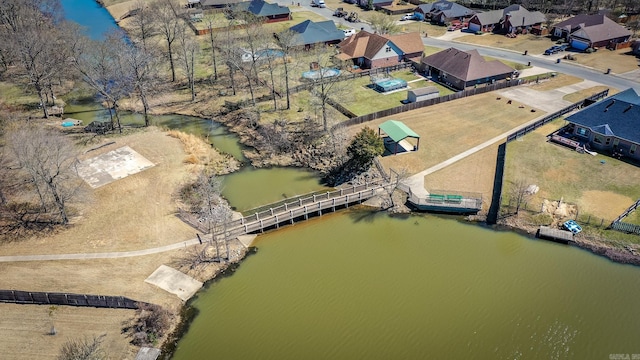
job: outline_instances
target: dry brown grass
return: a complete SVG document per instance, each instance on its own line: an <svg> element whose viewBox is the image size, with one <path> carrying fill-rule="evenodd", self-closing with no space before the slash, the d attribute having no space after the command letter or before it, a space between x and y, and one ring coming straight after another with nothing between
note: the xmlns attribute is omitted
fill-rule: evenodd
<svg viewBox="0 0 640 360"><path fill-rule="evenodd" d="M575 62L599 70L603 72L610 68L613 73L621 74L630 71L639 69L639 63L637 58L630 54L630 50L629 48L612 51L603 48L593 53L578 53L574 54Z"/></svg>
<svg viewBox="0 0 640 360"><path fill-rule="evenodd" d="M500 144L496 143L449 166L441 170L426 176L424 184L427 190L454 190L464 192L470 192L481 193L483 198L483 207L482 211L487 211L492 201L493 184L496 165L497 149Z"/></svg>
<svg viewBox="0 0 640 360"><path fill-rule="evenodd" d="M497 100L495 93L488 93L424 108L373 121L357 126L351 127L350 131L354 133L364 126L368 126L375 129L383 122L390 119L402 121L421 136L419 151L399 156L388 156L383 158L382 162L385 167L399 169L406 168L411 175L426 169L482 143L544 114L542 111L531 112L529 107L518 108L520 104L514 101L509 105L505 99Z"/></svg>
<svg viewBox="0 0 640 360"><path fill-rule="evenodd" d="M197 135L191 134L176 130L170 130L166 132L168 136L179 139L183 145L186 156L184 162L188 164L204 166L210 167L215 173L224 174L229 172L229 169L235 169L239 168L239 162L229 155L222 155L214 148L203 139Z"/></svg>
<svg viewBox="0 0 640 360"><path fill-rule="evenodd" d="M529 54L541 54L548 48L555 44L548 38L543 36L538 36L529 34L525 35L519 35L515 38L510 38L503 35L493 34L485 34L483 35L469 35L457 38L454 40L456 41L487 46L496 47L521 52L528 51Z"/></svg>
<svg viewBox="0 0 640 360"><path fill-rule="evenodd" d="M52 318L49 315L49 306L34 305L0 304L0 313L2 313L2 322L0 326L0 337L3 351L2 359L52 359L56 357L61 346L69 339L98 336L102 334L106 334L102 347L110 355L109 359L133 359L135 355L135 349L129 346L126 339L118 330L120 324L134 315L134 310L120 310L87 308L57 307ZM54 336L48 335L51 325L51 318L58 333Z"/></svg>
<svg viewBox="0 0 640 360"><path fill-rule="evenodd" d="M93 195L93 202L78 207L80 215L73 220L73 225L54 234L0 244L0 252L4 255L83 253L136 250L176 243L195 237L195 231L175 217L176 205L172 195L189 175L189 166L184 164L185 153L179 140L169 136L154 127L134 134L104 138L93 148L111 141L116 143L82 155L87 158L127 145L154 163L154 167L91 191ZM186 249L179 250L144 256L116 259L0 263L0 288L33 291L66 292L107 295L119 295L164 306L175 312L182 303L176 296L143 282L161 264L176 267L177 259L184 257ZM0 346L5 350L4 359L30 358L52 358L67 337L107 333L106 343L112 359L131 359L134 350L120 333L122 322L132 316L133 312L129 311L86 308L61 307L59 320L55 325L61 333L54 338L42 335L48 330L46 307L2 305L0 312L11 311L4 317L0 331ZM195 274L201 281L208 276Z"/></svg>
<svg viewBox="0 0 640 360"><path fill-rule="evenodd" d="M537 84L534 83L529 85L533 88L538 91L547 91L556 89L562 87L579 83L585 80L581 78L576 77L569 75L563 74L559 74L553 78L549 80L543 81Z"/></svg>
<svg viewBox="0 0 640 360"><path fill-rule="evenodd" d="M614 95L619 90L611 88L607 86L596 86L590 88L578 91L564 96L563 99L572 103L580 101L592 95L605 90L609 88L609 96Z"/></svg>

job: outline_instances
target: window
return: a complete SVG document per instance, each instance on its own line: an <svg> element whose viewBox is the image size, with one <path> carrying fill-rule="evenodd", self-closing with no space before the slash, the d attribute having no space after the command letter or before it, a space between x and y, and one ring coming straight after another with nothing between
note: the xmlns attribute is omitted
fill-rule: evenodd
<svg viewBox="0 0 640 360"><path fill-rule="evenodd" d="M587 136L588 132L588 130L587 129L582 127L578 127L577 132L575 132L579 135L583 136Z"/></svg>
<svg viewBox="0 0 640 360"><path fill-rule="evenodd" d="M597 134L594 138L594 142L600 144L602 144L602 137L598 135Z"/></svg>
<svg viewBox="0 0 640 360"><path fill-rule="evenodd" d="M385 51L387 52L391 52L391 48L390 47L386 47Z"/></svg>
<svg viewBox="0 0 640 360"><path fill-rule="evenodd" d="M605 143L605 145L608 145L606 146L610 145L611 139L610 137L607 137Z"/></svg>
<svg viewBox="0 0 640 360"><path fill-rule="evenodd" d="M632 144L630 148L630 154L635 154L635 153L637 146L636 144Z"/></svg>
<svg viewBox="0 0 640 360"><path fill-rule="evenodd" d="M613 141L613 146L616 147L619 145L619 139L615 138Z"/></svg>

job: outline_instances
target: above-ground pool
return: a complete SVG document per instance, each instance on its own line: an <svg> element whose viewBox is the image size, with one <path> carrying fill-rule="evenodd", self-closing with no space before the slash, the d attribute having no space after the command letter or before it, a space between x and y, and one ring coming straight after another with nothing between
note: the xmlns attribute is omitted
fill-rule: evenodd
<svg viewBox="0 0 640 360"><path fill-rule="evenodd" d="M284 57L285 53L281 50L275 49L263 49L255 52L255 60L261 60L269 58ZM243 62L248 62L252 60L252 56L250 51L244 50L245 51L241 56Z"/></svg>
<svg viewBox="0 0 640 360"><path fill-rule="evenodd" d="M380 80L375 82L374 89L381 92L386 92L404 88L407 87L407 81L400 79L394 78L392 79L386 79Z"/></svg>
<svg viewBox="0 0 640 360"><path fill-rule="evenodd" d="M302 76L306 79L317 80L321 78L326 78L338 76L340 75L340 71L339 69L331 68L324 68L320 70L313 70L311 71L303 72Z"/></svg>

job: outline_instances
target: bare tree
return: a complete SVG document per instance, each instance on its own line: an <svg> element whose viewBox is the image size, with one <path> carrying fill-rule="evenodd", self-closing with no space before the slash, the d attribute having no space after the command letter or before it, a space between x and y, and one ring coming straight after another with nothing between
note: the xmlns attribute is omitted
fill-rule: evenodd
<svg viewBox="0 0 640 360"><path fill-rule="evenodd" d="M141 42L145 52L148 51L148 40L158 32L153 16L152 8L147 1L141 0L136 0L130 9L137 9L137 12L131 21L132 37Z"/></svg>
<svg viewBox="0 0 640 360"><path fill-rule="evenodd" d="M217 41L218 39L218 35L216 31L214 31L214 22L215 24L214 18L209 18L205 21L207 21L209 33L209 37L212 55L213 76L213 80L218 80L217 58L216 53L216 47L218 46Z"/></svg>
<svg viewBox="0 0 640 360"><path fill-rule="evenodd" d="M381 34L393 34L399 32L399 27L396 22L394 18L381 12L376 12L369 18L372 28L376 33Z"/></svg>
<svg viewBox="0 0 640 360"><path fill-rule="evenodd" d="M101 96L102 96L107 103L112 124L115 122L120 132L122 131L120 120L118 112L119 101L133 92L135 84L132 80L133 77L131 68L125 66L123 56L128 50L125 36L120 31L116 31L108 33L104 40L98 41L89 41L83 46L78 48L77 54L73 57L75 67L82 75L83 80Z"/></svg>
<svg viewBox="0 0 640 360"><path fill-rule="evenodd" d="M139 98L143 106L143 110L145 121L145 126L150 126L149 115L150 105L147 97L152 90L154 85L158 82L157 71L157 67L158 63L156 53L143 49L133 44L126 44L121 55L122 63L125 69L125 73L130 74L130 79L132 88Z"/></svg>
<svg viewBox="0 0 640 360"><path fill-rule="evenodd" d="M179 9L179 4L174 0L156 0L152 5L152 12L155 16L155 23L159 33L160 33L166 42L167 48L167 53L170 65L171 73L171 81L175 82L176 79L174 57L174 43L177 39L178 36L185 26L184 21L178 17L177 9Z"/></svg>
<svg viewBox="0 0 640 360"><path fill-rule="evenodd" d="M78 150L68 138L57 132L39 127L22 127L8 134L8 141L16 165L31 183L39 200L41 211L46 213L54 209L54 222L65 224L69 222L67 204L78 197L81 181L76 170Z"/></svg>
<svg viewBox="0 0 640 360"><path fill-rule="evenodd" d="M289 110L290 108L290 101L289 70L289 60L291 59L296 47L295 39L296 33L290 30L285 30L277 35L277 44L283 52L283 64L285 73L284 76L285 83L286 101L286 109Z"/></svg>
<svg viewBox="0 0 640 360"><path fill-rule="evenodd" d="M103 334L99 336L94 336L89 338L85 337L77 339L71 339L64 343L56 360L106 360L108 357L103 348L102 343L106 334Z"/></svg>
<svg viewBox="0 0 640 360"><path fill-rule="evenodd" d="M317 76L312 81L313 86L311 91L315 98L315 104L321 109L323 129L326 132L329 128L329 122L327 109L332 101L332 97L343 99L349 95L346 82L343 82L339 75L335 75L334 73L327 70L333 66L331 59L332 52L330 48L322 46L316 46L310 53L313 60L318 67Z"/></svg>
<svg viewBox="0 0 640 360"><path fill-rule="evenodd" d="M521 207L527 202L531 195L528 189L527 180L523 178L516 178L511 184L509 191L510 199L510 203L512 199L515 203L515 214L517 215Z"/></svg>
<svg viewBox="0 0 640 360"><path fill-rule="evenodd" d="M195 56L201 48L194 36L187 28L183 27L178 34L179 56L181 67L187 78L191 94L191 101L195 101Z"/></svg>

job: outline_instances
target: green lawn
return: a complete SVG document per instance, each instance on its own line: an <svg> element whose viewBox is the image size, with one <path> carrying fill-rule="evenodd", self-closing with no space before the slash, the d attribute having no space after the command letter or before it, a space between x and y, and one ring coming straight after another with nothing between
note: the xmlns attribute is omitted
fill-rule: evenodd
<svg viewBox="0 0 640 360"><path fill-rule="evenodd" d="M507 196L509 188L515 179L524 179L529 184L536 184L541 190L529 200L529 209L540 209L543 199L559 200L578 205L579 220L586 221L591 216L593 223L600 224L600 219L604 219L604 224L611 221L640 197L640 168L600 154L594 156L579 153L570 149L547 142L546 136L564 125L565 121L558 119L525 136L521 140L508 143L507 150L505 172L505 181L503 187L503 197ZM620 233L598 229L590 229L601 236L603 231L612 234L605 237L621 238ZM634 242L640 242L640 237L636 236ZM635 222L637 215L630 219Z"/></svg>
<svg viewBox="0 0 640 360"><path fill-rule="evenodd" d="M350 93L353 98L348 101L340 103L358 116L391 108L402 105L401 101L407 99L407 90L430 86L435 86L440 88L440 96L452 93L452 91L438 84L416 77L411 71L401 70L390 74L391 77L403 79L408 82L409 89L390 93L381 93L369 87L371 84L370 77L365 77L357 78L348 82L351 89ZM413 82L409 81L421 79L421 80Z"/></svg>

